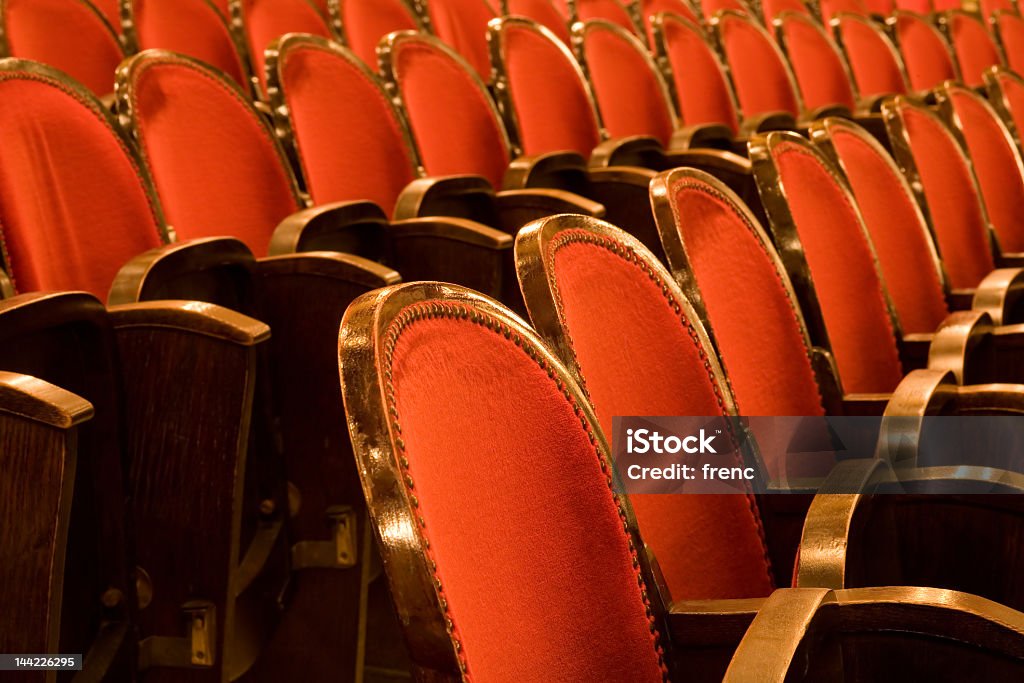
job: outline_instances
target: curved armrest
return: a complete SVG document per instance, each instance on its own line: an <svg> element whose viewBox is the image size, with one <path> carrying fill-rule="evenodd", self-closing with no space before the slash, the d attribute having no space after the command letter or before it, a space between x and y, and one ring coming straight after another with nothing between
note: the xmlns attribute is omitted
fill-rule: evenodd
<svg viewBox="0 0 1024 683"><path fill-rule="evenodd" d="M631 166L663 170L668 167L664 148L657 139L651 136L636 135L606 140L602 142L593 150L589 162L589 168L594 169L606 168L616 166Z"/></svg>
<svg viewBox="0 0 1024 683"><path fill-rule="evenodd" d="M556 214L567 213L601 217L605 216L605 207L597 202L566 191L554 189L533 188L518 190L506 190L497 193L496 198L497 207L501 218L501 226L513 236L525 224L537 219Z"/></svg>
<svg viewBox="0 0 1024 683"><path fill-rule="evenodd" d="M521 156L513 160L506 171L502 185L503 189L518 189L538 187L556 188L578 193L586 186L587 161L576 152L563 151L535 155Z"/></svg>
<svg viewBox="0 0 1024 683"><path fill-rule="evenodd" d="M730 150L733 146L733 132L727 125L716 123L709 123L687 126L677 129L673 132L668 148L670 152L683 151L695 148L708 148Z"/></svg>
<svg viewBox="0 0 1024 683"><path fill-rule="evenodd" d="M1024 322L1024 273L1024 269L1016 268L1000 268L988 274L973 292L972 309L987 312L995 325L1010 324Z"/></svg>
<svg viewBox="0 0 1024 683"><path fill-rule="evenodd" d="M858 99L857 106L858 111L865 112L876 113L880 112L882 103L892 95L884 93L868 96L862 96Z"/></svg>
<svg viewBox="0 0 1024 683"><path fill-rule="evenodd" d="M256 261L249 249L239 240L225 237L199 239L152 249L134 258L122 267L115 278L108 296L108 304L117 305L146 300L170 299L215 301L242 310L250 310L249 289L252 267Z"/></svg>
<svg viewBox="0 0 1024 683"><path fill-rule="evenodd" d="M374 203L366 201L351 201L321 205L297 212L284 219L275 230L271 239L268 253L272 256L309 251L334 251L358 254L371 259L380 259L385 253L385 229L388 219L383 210Z"/></svg>
<svg viewBox="0 0 1024 683"><path fill-rule="evenodd" d="M970 367L973 354L987 347L993 326L988 314L980 311L963 311L950 314L935 333L929 351L928 368L951 372L961 384L973 382L975 373Z"/></svg>
<svg viewBox="0 0 1024 683"><path fill-rule="evenodd" d="M373 289L401 282L400 275L390 268L360 256L332 251L312 251L308 252L267 257L259 260L256 267L256 272L261 279L277 279L282 277L299 276L325 277L350 283L369 289Z"/></svg>
<svg viewBox="0 0 1024 683"><path fill-rule="evenodd" d="M834 104L832 105L824 105L811 110L806 111L798 124L807 121L811 121L831 117L836 117L849 119L853 119L853 114L848 107L841 105Z"/></svg>
<svg viewBox="0 0 1024 683"><path fill-rule="evenodd" d="M664 263L664 253L649 196L650 183L656 174L653 170L635 167L616 166L612 167L593 169L589 172L587 195L601 203L606 208L605 219L636 237L660 260Z"/></svg>
<svg viewBox="0 0 1024 683"><path fill-rule="evenodd" d="M393 216L396 221L429 216L448 216L472 220L491 226L497 226L499 221L494 198L494 189L484 177L473 175L455 175L453 176L421 178L414 180L403 190L396 203Z"/></svg>
<svg viewBox="0 0 1024 683"><path fill-rule="evenodd" d="M173 330L229 342L241 346L254 346L270 338L270 329L266 324L230 309L214 304L196 301L161 300L110 306L108 310L114 329L121 330L145 328Z"/></svg>
<svg viewBox="0 0 1024 683"><path fill-rule="evenodd" d="M745 138L757 133L779 130L796 130L797 126L796 120L789 112L766 112L744 118L740 126L740 137Z"/></svg>
<svg viewBox="0 0 1024 683"><path fill-rule="evenodd" d="M0 413L19 417L60 429L68 429L91 418L93 411L92 405L83 398L59 387L32 376L4 371L0 371Z"/></svg>

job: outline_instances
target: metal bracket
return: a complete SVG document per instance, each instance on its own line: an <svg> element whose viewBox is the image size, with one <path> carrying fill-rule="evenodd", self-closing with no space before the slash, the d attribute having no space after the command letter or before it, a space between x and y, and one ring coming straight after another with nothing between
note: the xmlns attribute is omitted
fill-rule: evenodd
<svg viewBox="0 0 1024 683"><path fill-rule="evenodd" d="M185 603L181 608L186 621L186 635L182 637L152 636L142 640L139 645L139 669L144 670L157 667L178 668L208 668L214 666L216 658L216 608L213 602L196 600Z"/></svg>
<svg viewBox="0 0 1024 683"><path fill-rule="evenodd" d="M347 505L329 507L325 515L332 526L333 538L329 541L304 541L294 544L291 550L292 569L299 570L317 568L330 568L341 569L355 567L358 561L358 533L357 516L352 507Z"/></svg>

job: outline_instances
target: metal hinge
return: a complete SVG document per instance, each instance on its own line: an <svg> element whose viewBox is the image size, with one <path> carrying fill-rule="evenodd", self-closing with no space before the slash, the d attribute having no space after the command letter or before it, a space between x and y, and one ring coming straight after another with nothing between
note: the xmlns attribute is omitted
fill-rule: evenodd
<svg viewBox="0 0 1024 683"><path fill-rule="evenodd" d="M298 570L314 568L352 568L358 563L358 536L357 516L351 506L333 506L327 509L327 517L332 529L332 541L304 541L296 543L291 550L292 568Z"/></svg>

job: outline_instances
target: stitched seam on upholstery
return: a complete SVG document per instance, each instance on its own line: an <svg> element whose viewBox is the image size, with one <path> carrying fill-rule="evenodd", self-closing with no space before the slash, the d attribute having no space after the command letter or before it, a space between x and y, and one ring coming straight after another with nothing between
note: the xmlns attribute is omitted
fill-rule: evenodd
<svg viewBox="0 0 1024 683"><path fill-rule="evenodd" d="M645 581L641 572L638 552L629 531L626 513L619 496L615 491L611 468L581 408L543 355L510 326L464 304L446 301L411 304L394 317L386 332L384 343L385 367L384 371L385 397L389 421L409 503L415 511L419 504L410 470L410 463L405 455L392 372L394 352L401 334L417 321L444 318L466 321L483 327L503 337L518 347L544 370L579 418L606 480L619 516L632 560L632 568L638 584L663 681L669 681L668 669ZM434 586L464 681L472 682L467 661L454 619L449 615L447 601L437 565L432 552L424 516L414 512L423 549L433 577Z"/></svg>
<svg viewBox="0 0 1024 683"><path fill-rule="evenodd" d="M568 230L559 234L549 245L546 257L545 272L552 274L548 279L559 320L565 321L563 304L554 273L554 262L557 251L563 247L575 243L584 243L603 248L638 267L660 290L662 295L679 319L688 336L704 363L705 370L714 392L720 415L725 416L724 401L719 384L711 368L711 361L701 344L693 324L682 312L681 306L669 292L668 286L658 278L654 271L633 249L610 238L579 230ZM765 571L770 585L774 586L767 542L762 520L749 484L745 484L748 507L761 543ZM567 333L564 337L582 386L584 381L571 337ZM726 420L726 429L738 455L738 440L731 423Z"/></svg>
<svg viewBox="0 0 1024 683"><path fill-rule="evenodd" d="M134 152L126 144L122 137L111 125L104 114L96 109L95 104L84 98L73 89L57 80L38 74L21 71L0 74L0 82L8 80L33 80L54 87L68 95L80 104L85 106L103 125L110 133L123 152L141 187L142 192L149 207L153 223L157 228L157 237L160 242L165 242L159 231L161 224L153 199L134 157Z"/></svg>

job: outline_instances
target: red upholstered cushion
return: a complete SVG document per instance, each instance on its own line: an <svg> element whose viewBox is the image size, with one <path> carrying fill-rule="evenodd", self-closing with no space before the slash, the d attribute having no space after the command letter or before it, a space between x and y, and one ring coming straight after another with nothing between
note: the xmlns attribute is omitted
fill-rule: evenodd
<svg viewBox="0 0 1024 683"><path fill-rule="evenodd" d="M864 0L865 7L869 10L870 13L885 17L890 16L896 7L894 0Z"/></svg>
<svg viewBox="0 0 1024 683"><path fill-rule="evenodd" d="M720 17L719 30L724 51L732 74L740 109L747 116L770 112L787 112L795 116L800 115L800 106L787 68L780 53L770 37L749 18L732 15Z"/></svg>
<svg viewBox="0 0 1024 683"><path fill-rule="evenodd" d="M120 13L120 0L89 0L94 7L100 12L110 25L114 31L120 33L121 28Z"/></svg>
<svg viewBox="0 0 1024 683"><path fill-rule="evenodd" d="M206 0L133 0L134 21L140 49L162 48L194 57L221 70L244 87L248 87L245 71L227 25L217 10Z"/></svg>
<svg viewBox="0 0 1024 683"><path fill-rule="evenodd" d="M748 8L744 3L739 0L701 0L701 6L705 19L709 20L713 17L720 11L730 10L740 12L745 14L748 13Z"/></svg>
<svg viewBox="0 0 1024 683"><path fill-rule="evenodd" d="M1005 12L999 14L996 21L1006 58L1008 67L1018 73L1024 71L1024 19L1014 13Z"/></svg>
<svg viewBox="0 0 1024 683"><path fill-rule="evenodd" d="M273 230L280 221L301 207L294 196L282 159L272 143L271 134L239 90L230 83L198 67L176 60L162 60L156 58L135 68L131 95L141 148L150 168L169 222L182 239L227 235L238 237L258 255L265 255Z"/></svg>
<svg viewBox="0 0 1024 683"><path fill-rule="evenodd" d="M922 15L926 15L934 11L933 3L932 0L896 0L896 5L897 9L902 10L911 11Z"/></svg>
<svg viewBox="0 0 1024 683"><path fill-rule="evenodd" d="M781 20L781 28L791 64L806 106L810 109L842 104L852 110L856 108L856 100L848 73L836 46L812 17L804 14L787 14Z"/></svg>
<svg viewBox="0 0 1024 683"><path fill-rule="evenodd" d="M948 92L956 114L959 119L990 220L995 230L1002 248L1010 252L1024 252L1024 179L1021 175L1021 161L1016 145L996 113L986 101L964 87L951 87Z"/></svg>
<svg viewBox="0 0 1024 683"><path fill-rule="evenodd" d="M461 64L451 55L427 40L404 38L396 46L392 54L392 67L426 171L431 177L470 173L485 176L495 188L501 187L510 156L502 125L483 85L468 65Z"/></svg>
<svg viewBox="0 0 1024 683"><path fill-rule="evenodd" d="M923 17L903 12L897 15L896 28L898 43L906 66L912 90L927 90L937 86L946 80L955 79L956 75L948 44L936 28Z"/></svg>
<svg viewBox="0 0 1024 683"><path fill-rule="evenodd" d="M782 186L807 259L833 351L845 391L852 393L890 392L899 384L903 374L882 283L858 213L827 168L822 158L804 146L786 142L773 147L772 153Z"/></svg>
<svg viewBox="0 0 1024 683"><path fill-rule="evenodd" d="M761 4L763 16L768 25L780 14L784 11L796 12L810 16L810 11L805 3L801 0L767 0Z"/></svg>
<svg viewBox="0 0 1024 683"><path fill-rule="evenodd" d="M873 23L847 15L839 18L839 25L838 29L846 56L858 87L863 96L872 96L886 94L904 94L907 90L907 85L900 65L895 47L886 35Z"/></svg>
<svg viewBox="0 0 1024 683"><path fill-rule="evenodd" d="M676 220L722 361L734 391L740 415L814 416L823 414L817 387L794 301L784 285L785 277L780 265L769 257L770 246L761 240L766 237L745 221L715 189L695 179L682 179L671 188Z"/></svg>
<svg viewBox="0 0 1024 683"><path fill-rule="evenodd" d="M1005 103L1018 134L1024 129L1024 82L1015 74L1001 71L995 76L1002 91Z"/></svg>
<svg viewBox="0 0 1024 683"><path fill-rule="evenodd" d="M951 40L960 65L963 82L972 87L983 86L983 73L990 67L1001 63L998 50L984 23L973 16L960 12L954 12L949 17Z"/></svg>
<svg viewBox="0 0 1024 683"><path fill-rule="evenodd" d="M395 393L394 404L417 501L416 513L423 521L419 532L427 541L457 641L467 665L466 676L474 680L508 682L551 680L661 682L662 675L653 625L646 614L641 582L608 477L599 466L599 457L570 400L534 359L504 336L466 318L436 317L410 323L398 336L390 368Z"/></svg>
<svg viewBox="0 0 1024 683"><path fill-rule="evenodd" d="M350 200L370 200L390 214L403 188L416 177L413 156L397 113L377 79L357 59L345 57L344 53L305 43L287 51L280 67L281 87L289 109L297 147L308 189L316 204Z"/></svg>
<svg viewBox="0 0 1024 683"><path fill-rule="evenodd" d="M658 139L664 146L668 146L674 129L674 123L667 91L644 45L632 35L626 36L612 30L605 24L594 23L588 25L584 33L583 50L603 122L612 138L639 135L649 135Z"/></svg>
<svg viewBox="0 0 1024 683"><path fill-rule="evenodd" d="M904 332L911 333L929 333L935 330L947 315L948 311L925 224L908 185L884 150L863 137L840 127L831 129L831 139L851 186L877 255Z"/></svg>
<svg viewBox="0 0 1024 683"><path fill-rule="evenodd" d="M959 9L963 6L959 0L933 0L933 11L940 12L955 9Z"/></svg>
<svg viewBox="0 0 1024 683"><path fill-rule="evenodd" d="M265 87L266 80L264 51L274 40L287 33L305 33L330 38L330 33L326 20L309 0L241 0L245 22L245 37L253 69L261 85Z"/></svg>
<svg viewBox="0 0 1024 683"><path fill-rule="evenodd" d="M570 35L567 20L550 0L508 0L507 4L508 8L507 13L511 15L517 15L529 18L546 27L568 46L570 39Z"/></svg>
<svg viewBox="0 0 1024 683"><path fill-rule="evenodd" d="M617 0L576 0L576 7L579 20L584 21L595 19L603 19L614 23L631 32L636 30L624 5Z"/></svg>
<svg viewBox="0 0 1024 683"><path fill-rule="evenodd" d="M85 101L46 77L6 72L0 78L0 100L18 105L0 107L0 223L7 262L16 287L21 292L44 290L86 290L104 300L119 268L130 258L161 244L155 208L150 202L129 151L100 112L98 103Z"/></svg>
<svg viewBox="0 0 1024 683"><path fill-rule="evenodd" d="M989 241L988 230L972 173L956 141L948 130L935 118L920 110L904 106L901 111L915 161L924 189L938 246L952 288L974 288L995 267Z"/></svg>
<svg viewBox="0 0 1024 683"><path fill-rule="evenodd" d="M115 70L124 56L116 36L98 12L84 0L7 0L2 4L5 35L10 56L42 62L60 69L100 96L113 93Z"/></svg>
<svg viewBox="0 0 1024 683"><path fill-rule="evenodd" d="M368 2L361 0L340 0L339 6L341 19L347 44L365 63L373 69L377 68L377 46L383 37L392 32L404 30L417 30L418 25L408 6L401 0L375 0Z"/></svg>
<svg viewBox="0 0 1024 683"><path fill-rule="evenodd" d="M840 13L847 13L865 17L869 15L868 8L863 0L822 0L821 4L821 11L823 19L827 22Z"/></svg>
<svg viewBox="0 0 1024 683"><path fill-rule="evenodd" d="M519 128L520 141L526 154L535 154L556 151L575 151L588 158L600 139L597 121L581 74L574 60L564 48L523 24L504 24L504 37L503 56L509 80L509 87Z"/></svg>
<svg viewBox="0 0 1024 683"><path fill-rule="evenodd" d="M708 123L720 123L728 126L734 133L738 131L738 119L728 80L714 50L707 42L702 30L697 24L680 17L666 15L662 23L666 54L672 69L673 80L683 125L694 125Z"/></svg>
<svg viewBox="0 0 1024 683"><path fill-rule="evenodd" d="M640 265L614 252L619 243L603 238L588 242L589 232L568 230L550 241L546 258L553 264L551 273L561 304L560 319L566 331L603 430L610 435L614 415L664 415L723 416L722 389L705 366L710 349L704 348L688 320L673 309L673 303L663 291L661 280L644 272ZM674 599L703 599L765 596L773 590L760 522L752 496L647 495L631 496L642 535L654 551Z"/></svg>
<svg viewBox="0 0 1024 683"><path fill-rule="evenodd" d="M486 37L488 22L496 16L496 11L487 0L429 0L429 12L432 26L437 36L450 45L472 65L482 79L489 81L491 68Z"/></svg>

